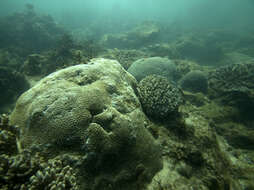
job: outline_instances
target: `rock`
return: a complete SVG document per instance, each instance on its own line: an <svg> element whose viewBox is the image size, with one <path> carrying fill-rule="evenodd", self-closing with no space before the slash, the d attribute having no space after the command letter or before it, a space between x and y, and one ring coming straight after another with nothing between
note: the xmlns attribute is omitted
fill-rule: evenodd
<svg viewBox="0 0 254 190"><path fill-rule="evenodd" d="M136 61L129 67L128 72L130 73L139 81L146 77L146 76L154 74L166 77L169 81L175 81L177 77L176 67L174 63L170 60L166 58L158 57L150 57L152 58L148 58L140 59Z"/></svg>
<svg viewBox="0 0 254 190"><path fill-rule="evenodd" d="M53 73L43 79L20 97L12 114L10 120L12 124L19 125L22 131L21 141L24 147L28 147L32 144L51 144L57 148L57 150L74 151L86 157L81 169L84 176L90 175L89 181L84 178L84 181L91 189L99 187L106 181L113 186L118 187L120 183L122 189L137 189L136 183L146 184L161 167L160 154L160 149L150 133L146 130L145 125L147 119L142 111L140 103L135 93L137 84L135 79L127 72L123 68L117 61L104 59L93 59L90 63L86 64L73 66ZM143 171L138 170L142 165Z"/></svg>
<svg viewBox="0 0 254 190"><path fill-rule="evenodd" d="M207 76L201 71L192 71L188 73L180 80L180 84L183 90L186 90L191 92L196 93L200 92L205 93L207 92L208 84Z"/></svg>

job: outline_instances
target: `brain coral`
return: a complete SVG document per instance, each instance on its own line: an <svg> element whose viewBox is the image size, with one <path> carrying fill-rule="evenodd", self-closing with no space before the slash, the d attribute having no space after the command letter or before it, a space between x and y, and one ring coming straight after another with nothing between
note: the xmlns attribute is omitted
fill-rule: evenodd
<svg viewBox="0 0 254 190"><path fill-rule="evenodd" d="M82 179L90 189L119 189L137 189L137 179L143 179L142 183L148 182L161 167L160 149L152 136L145 127L147 119L145 115L142 111L141 105L135 92L138 92L136 79L128 73L117 61L105 59L95 59L87 64L73 66L56 72L46 77L20 97L10 118L11 123L20 127L22 133L21 138L21 142L24 147L28 147L34 144L50 144L57 148L57 151L73 151L85 158L81 169L83 174L88 177ZM105 181L105 176L107 176L107 181L112 185L108 186L103 185Z"/></svg>
<svg viewBox="0 0 254 190"><path fill-rule="evenodd" d="M15 109L11 115L10 120L14 125L19 125L27 137L23 139L28 141L31 136L33 141L55 143L67 145L79 140L80 136L92 120L94 116L109 108L113 107L117 111L126 113L134 110L139 104L138 98L135 95L134 91L131 86L135 84L135 79L123 69L119 63L115 61L103 59L99 59L86 65L79 65L67 68L56 72L44 78L36 85L21 96L18 100ZM36 136L35 140L32 136Z"/></svg>
<svg viewBox="0 0 254 190"><path fill-rule="evenodd" d="M145 112L149 116L156 119L163 119L170 115L170 114L179 111L177 110L179 106L183 101L182 95L179 89L171 84L167 79L167 78L161 76L155 75L150 75L141 80L139 84L140 92L140 99Z"/></svg>

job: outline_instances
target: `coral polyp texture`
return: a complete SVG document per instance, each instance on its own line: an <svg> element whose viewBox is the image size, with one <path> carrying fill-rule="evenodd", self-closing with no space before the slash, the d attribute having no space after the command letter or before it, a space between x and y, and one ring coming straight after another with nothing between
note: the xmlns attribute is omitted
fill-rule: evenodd
<svg viewBox="0 0 254 190"><path fill-rule="evenodd" d="M71 152L75 151L79 154L84 156L84 161L81 167L83 174L90 176L89 180L84 182L92 189L97 189L104 186L105 180L109 183L111 187L117 187L120 185L122 189L137 189L146 184L161 167L160 148L145 127L147 119L143 112L137 94L137 83L134 77L127 72L117 61L106 59L93 59L90 63L86 64L69 67L51 74L43 79L19 98L10 119L11 124L20 126L22 133L21 142L23 147L31 148L31 145L44 144L49 144L61 151Z"/></svg>
<svg viewBox="0 0 254 190"><path fill-rule="evenodd" d="M158 119L165 119L172 114L176 113L178 112L178 108L183 102L183 98L181 93L179 89L173 85L164 77L156 75L150 75L141 80L139 84L140 94L140 99L144 110L147 115L153 118Z"/></svg>

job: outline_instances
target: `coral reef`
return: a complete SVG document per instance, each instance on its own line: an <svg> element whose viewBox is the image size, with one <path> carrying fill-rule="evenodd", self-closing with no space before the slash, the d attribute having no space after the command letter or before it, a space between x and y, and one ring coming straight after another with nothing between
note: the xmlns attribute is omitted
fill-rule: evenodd
<svg viewBox="0 0 254 190"><path fill-rule="evenodd" d="M187 104L182 105L179 110L183 118L177 123L177 125L169 123L163 124L151 124L150 129L157 133L157 140L163 145L163 162L164 166L162 170L155 175L152 182L147 189L166 189L164 190L177 189L175 190L194 188L207 190L214 189L223 190L228 188L237 189L243 189L252 187L253 173L253 160L250 153L247 153L238 149L239 153L235 153L233 147L229 146L223 138L216 133L217 128L218 118L211 117L213 111L218 117L222 117L219 122L227 122L224 117L233 111L224 110L221 105L214 106L214 103L206 102L204 106L198 107ZM204 109L205 106L210 112Z"/></svg>
<svg viewBox="0 0 254 190"><path fill-rule="evenodd" d="M120 184L123 189L139 189L151 180L152 176L162 167L160 157L160 149L151 135L144 126L147 119L142 110L140 103L136 94L138 92L135 78L128 73L124 69L117 61L104 59L94 59L89 63L66 68L58 71L46 77L22 95L17 102L16 106L10 118L11 124L20 126L22 132L21 143L26 148L39 144L49 144L59 151L75 152L85 156L84 162L81 167L83 172L82 176L91 176L88 178L82 177L83 182L91 189L102 187L100 186L116 189ZM103 186L105 182L109 183L108 187Z"/></svg>
<svg viewBox="0 0 254 190"><path fill-rule="evenodd" d="M220 123L216 126L217 130L217 133L222 136L226 139L229 145L238 149L250 150L254 150L254 130L249 129L248 126L244 125L244 123L230 122L223 122L225 123Z"/></svg>
<svg viewBox="0 0 254 190"><path fill-rule="evenodd" d="M47 160L47 156L50 156L44 151L48 148L44 147L44 148L37 146L37 148L34 147L30 149L22 149L19 141L21 133L19 128L14 126L9 125L9 119L7 115L2 115L0 118L1 119L0 126L0 189L11 189L16 190L35 189L33 190L42 189L52 189L73 190L78 189L77 179L75 175L76 171L73 170L71 166L66 163L64 157L57 157Z"/></svg>
<svg viewBox="0 0 254 190"><path fill-rule="evenodd" d="M95 177L94 183L92 180L88 185L94 189L102 189L109 185L112 189L141 189L145 187L148 182L150 182L151 178L162 166L160 162L160 146L154 146L154 142L153 138L149 132L142 129L136 130L129 124L129 121L123 118L112 122L115 122L112 125L113 130L111 132L107 132L104 126L96 123L91 123L87 130L85 148L87 154L83 165L89 176Z"/></svg>
<svg viewBox="0 0 254 190"><path fill-rule="evenodd" d="M45 56L38 54L32 54L28 56L26 61L24 63L22 67L22 72L27 75L32 76L36 76L41 75L46 73L45 69L46 70L47 69L46 64L47 66L47 58Z"/></svg>
<svg viewBox="0 0 254 190"><path fill-rule="evenodd" d="M104 36L103 43L106 46L110 48L118 48L122 49L131 48L137 48L154 43L159 37L160 32L160 28L158 24L154 22L144 22L139 24L135 27L129 31L123 33L117 34L108 34Z"/></svg>
<svg viewBox="0 0 254 190"><path fill-rule="evenodd" d="M237 52L238 51L235 51L231 52L225 53L225 55L223 59L221 60L220 64L221 66L224 65L237 64L242 63L246 64L244 63L254 63L254 57L249 56L245 54Z"/></svg>
<svg viewBox="0 0 254 190"><path fill-rule="evenodd" d="M215 64L223 58L224 54L221 47L217 44L212 41L206 36L201 36L200 37L198 33L197 34L191 35L185 35L181 37L180 37L174 42L171 45L176 48L176 50L182 59L188 59L196 61L199 63L204 65Z"/></svg>
<svg viewBox="0 0 254 190"><path fill-rule="evenodd" d="M181 93L179 89L173 85L164 77L156 75L150 75L141 80L139 84L140 94L140 100L142 104L142 106L146 114L152 118L159 119L168 119L169 116L178 112L178 108L183 102L183 98Z"/></svg>
<svg viewBox="0 0 254 190"><path fill-rule="evenodd" d="M181 132L176 133L173 126L168 126L169 131L162 127L158 129L159 137L158 137L163 146L163 152L164 168L154 177L153 182L149 185L147 189L163 189L167 190L174 189L188 189L193 188L207 190L213 189L224 190L226 186L235 187L239 187L239 184L230 177L229 176L233 174L231 163L226 155L222 153L214 130L211 129L205 118L199 116L195 113L189 112L189 109L194 110L192 106L187 106L188 111L184 108L183 115L187 111L188 115L182 122L178 124L178 127L182 126Z"/></svg>
<svg viewBox="0 0 254 190"><path fill-rule="evenodd" d="M66 33L62 35L60 39L59 39L57 43L56 52L57 56L67 57L70 56L71 52L71 49L74 48L74 41L71 35Z"/></svg>
<svg viewBox="0 0 254 190"><path fill-rule="evenodd" d="M9 119L7 115L3 114L0 118L0 154L6 154L8 155L13 154L18 152L17 142L16 142L20 132L18 127L12 126L9 125Z"/></svg>
<svg viewBox="0 0 254 190"><path fill-rule="evenodd" d="M177 78L178 80L188 73L192 71L198 70L203 71L204 69L203 67L199 65L195 62L187 60L183 60L177 59L178 60L174 60L174 62L176 66L177 70L178 78Z"/></svg>
<svg viewBox="0 0 254 190"><path fill-rule="evenodd" d="M209 128L216 131L216 136L220 149L220 154L225 154L222 156L227 158L230 162L229 168L227 170L231 172L227 177L229 180L233 176L233 181L239 185L234 188L238 189L242 189L249 188L253 186L252 182L254 178L253 173L254 169L253 164L254 163L253 156L253 132L252 125L253 127L253 122L243 116L238 108L226 105L221 104L216 101L208 101L202 106L198 107L186 106L185 108L189 115L196 114L201 122L201 119L210 126Z"/></svg>
<svg viewBox="0 0 254 190"><path fill-rule="evenodd" d="M90 39L88 40L84 40L80 42L79 43L83 52L84 55L88 61L87 62L94 58L98 57L100 53L102 53L104 51L104 47L101 44L94 40Z"/></svg>
<svg viewBox="0 0 254 190"><path fill-rule="evenodd" d="M76 190L130 190L179 190L188 189L215 190L247 190L254 189L254 121L253 117L254 101L254 45L253 27L246 27L244 32L233 27L207 28L200 26L194 27L183 22L160 19L160 22L150 21L139 23L143 18L134 21L129 14L127 22L122 22L120 17L115 20L107 17L100 19L100 14L93 19L90 10L86 12L87 18L80 18L76 20L65 13L63 23L67 28L67 32L55 22L51 16L39 14L32 4L25 4L25 11L0 18L0 113L11 113L11 109L15 107L10 117L4 114L0 116L0 189L7 190L45 189ZM112 10L112 15L125 15L125 7L115 6ZM78 26L76 21L82 21L82 27ZM28 81L33 88L29 89ZM182 90L176 86L181 84Z"/></svg>
<svg viewBox="0 0 254 190"><path fill-rule="evenodd" d="M20 190L24 190L28 189L35 190L39 189L64 190L78 190L79 188L78 184L77 183L77 178L73 168L68 165L64 165L62 160L60 159L54 158L56 159L49 159L47 163L41 164L41 169L37 170L37 172L29 178L29 183L27 184L22 184L20 188Z"/></svg>
<svg viewBox="0 0 254 190"><path fill-rule="evenodd" d="M156 57L152 57L148 58L140 59L136 61L129 67L128 72L132 74L136 79L138 81L142 80L145 77L152 74L159 75L166 77L169 81L174 81L178 78L177 73L176 65L170 60L166 58Z"/></svg>
<svg viewBox="0 0 254 190"><path fill-rule="evenodd" d="M30 176L34 175L36 172L40 167L40 161L38 157L32 157L31 153L29 151L25 150L20 153L16 155L11 155L1 154L0 157L1 162L0 169L1 167L0 178L0 187L3 189L12 189L17 190L21 189L22 184L30 182L29 181Z"/></svg>
<svg viewBox="0 0 254 190"><path fill-rule="evenodd" d="M29 189L33 190L42 189L52 189L71 190L75 190L79 189L75 172L69 165L64 165L60 159L56 158L51 159L47 161L42 157L41 158L40 153L32 154L30 150L26 149L16 155L11 155L1 154L0 157L1 162L0 167L1 168L0 175L0 185L1 189L5 189L22 190Z"/></svg>
<svg viewBox="0 0 254 190"><path fill-rule="evenodd" d="M21 71L28 76L44 76L56 71L57 70L65 68L69 66L80 64L85 64L89 62L89 60L97 56L103 50L97 43L90 41L84 41L80 44L74 40L70 34L66 33L57 41L57 44L54 50L45 51L40 54L32 54L28 55L24 63L21 67Z"/></svg>
<svg viewBox="0 0 254 190"><path fill-rule="evenodd" d="M132 63L139 59L149 57L146 53L139 50L122 50L118 49L114 48L116 49L110 49L104 54L100 56L102 57L116 60L127 70L132 64Z"/></svg>
<svg viewBox="0 0 254 190"><path fill-rule="evenodd" d="M167 57L171 59L177 59L181 58L181 56L177 50L174 44L166 43L155 43L157 44L152 44L145 47L145 50L149 52L149 54L153 57Z"/></svg>
<svg viewBox="0 0 254 190"><path fill-rule="evenodd" d="M17 99L19 95L20 95L26 90L29 88L29 85L25 77L20 73L10 68L6 67L0 67L0 92L1 90L0 99L0 105L2 105L0 112L4 111L2 110L5 104L6 105L13 104Z"/></svg>
<svg viewBox="0 0 254 190"><path fill-rule="evenodd" d="M23 49L23 54L27 55L36 52L34 51L39 51L47 49L51 47L56 44L56 41L59 35L62 35L64 32L63 28L59 27L54 21L53 18L48 15L40 15L35 13L34 9L23 12L19 13L15 13L9 16L0 19L0 39L1 43L0 47L9 48L15 47L15 48L19 47Z"/></svg>
<svg viewBox="0 0 254 190"><path fill-rule="evenodd" d="M199 92L206 93L207 91L208 85L208 81L207 77L204 72L196 70L197 71L192 71L188 73L180 80L180 84L183 90L186 90L195 93Z"/></svg>
<svg viewBox="0 0 254 190"><path fill-rule="evenodd" d="M254 95L253 97L254 91L254 64L249 63L247 64L234 64L226 66L221 67L215 70L210 72L209 77L209 94L211 98L220 99L223 104L232 105L237 107L243 111L244 115L252 117L250 114L254 107Z"/></svg>
<svg viewBox="0 0 254 190"><path fill-rule="evenodd" d="M23 58L17 55L17 50L11 51L4 49L0 49L0 66L7 67L12 68L10 69L14 69L18 71L19 71L21 66L23 62Z"/></svg>

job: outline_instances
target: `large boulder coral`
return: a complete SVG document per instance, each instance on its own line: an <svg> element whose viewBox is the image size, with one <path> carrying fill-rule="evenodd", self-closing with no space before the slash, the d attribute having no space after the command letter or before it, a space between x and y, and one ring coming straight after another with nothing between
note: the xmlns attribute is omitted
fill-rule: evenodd
<svg viewBox="0 0 254 190"><path fill-rule="evenodd" d="M151 58L147 58L139 59L136 61L129 67L128 72L130 73L139 81L146 77L146 76L155 74L156 75L160 75L165 77L170 81L175 81L177 78L177 72L176 65L170 60L166 58L158 57L149 57Z"/></svg>
<svg viewBox="0 0 254 190"><path fill-rule="evenodd" d="M113 186L115 190L120 186L124 189L137 189L150 180L155 173L161 168L160 155L160 148L155 142L151 134L147 131L145 127L147 119L142 111L139 100L135 93L137 84L135 79L127 72L123 68L117 61L104 59L95 59L90 62L91 63L69 67L51 74L43 79L20 97L12 114L10 120L12 124L20 126L22 133L21 142L24 147L28 147L32 144L50 144L57 147L58 150L76 152L85 156L82 172L86 176L90 176L89 181L83 180L92 189L100 188L105 189Z"/></svg>
<svg viewBox="0 0 254 190"><path fill-rule="evenodd" d="M195 93L199 92L206 93L207 91L208 86L208 82L206 74L204 72L200 71L196 70L198 71L192 71L188 73L180 80L180 84L184 91L185 90Z"/></svg>

